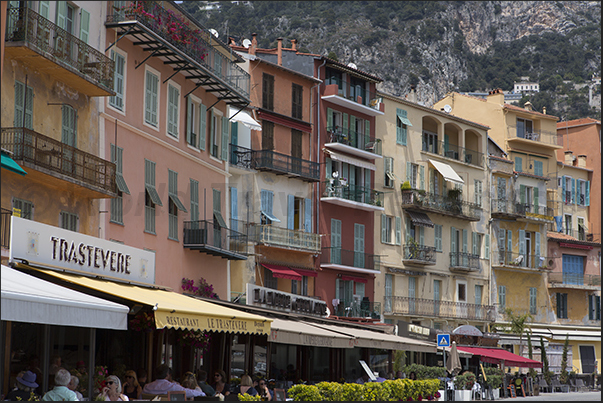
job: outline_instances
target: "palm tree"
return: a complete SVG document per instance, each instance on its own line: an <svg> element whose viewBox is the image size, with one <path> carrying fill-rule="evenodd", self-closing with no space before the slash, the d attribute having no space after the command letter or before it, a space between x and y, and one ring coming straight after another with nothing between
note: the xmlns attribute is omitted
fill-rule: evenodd
<svg viewBox="0 0 603 403"><path fill-rule="evenodd" d="M508 330L508 332L519 335L520 339L520 345L521 345L523 334L528 328L528 324L532 319L532 315L528 313L522 314L515 314L511 308L506 308L505 313L507 319L510 323L510 327Z"/></svg>

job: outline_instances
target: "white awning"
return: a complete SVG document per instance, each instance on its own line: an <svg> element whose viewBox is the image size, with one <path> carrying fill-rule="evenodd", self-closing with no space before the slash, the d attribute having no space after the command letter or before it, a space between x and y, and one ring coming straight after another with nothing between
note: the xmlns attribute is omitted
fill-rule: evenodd
<svg viewBox="0 0 603 403"><path fill-rule="evenodd" d="M233 121L239 122L251 129L261 131L262 128L260 123L253 119L251 115L247 112L243 110L240 111L237 109L229 106L228 109L229 115L229 119Z"/></svg>
<svg viewBox="0 0 603 403"><path fill-rule="evenodd" d="M572 341L601 341L601 333L600 329L583 329L578 328L575 330L558 329L554 328L547 328L552 334L551 339L557 341L565 341L567 335L568 339Z"/></svg>
<svg viewBox="0 0 603 403"><path fill-rule="evenodd" d="M271 327L271 335L269 341L277 343L323 347L336 348L354 348L354 337L333 332L311 325L309 322L286 320L274 318Z"/></svg>
<svg viewBox="0 0 603 403"><path fill-rule="evenodd" d="M127 306L75 291L70 289L2 265L1 270L1 320L9 321L66 326L127 330L127 317L129 310Z"/></svg>
<svg viewBox="0 0 603 403"><path fill-rule="evenodd" d="M433 165L444 178L447 182L448 181L460 184L464 184L463 180L454 170L450 165L429 159L428 161Z"/></svg>
<svg viewBox="0 0 603 403"><path fill-rule="evenodd" d="M349 164L367 169L375 171L376 167L375 164L356 158L339 153L329 150L325 150L331 159Z"/></svg>

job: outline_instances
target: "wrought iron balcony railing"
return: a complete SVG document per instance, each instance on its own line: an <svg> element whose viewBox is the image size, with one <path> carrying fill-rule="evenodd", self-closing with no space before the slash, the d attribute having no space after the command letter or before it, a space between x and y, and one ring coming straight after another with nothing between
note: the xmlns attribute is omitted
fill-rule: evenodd
<svg viewBox="0 0 603 403"><path fill-rule="evenodd" d="M268 170L293 175L298 176L302 179L313 181L318 181L320 177L320 171L318 163L294 157L269 150L258 150L252 152L252 168L259 170Z"/></svg>
<svg viewBox="0 0 603 403"><path fill-rule="evenodd" d="M369 301L367 296L360 300L340 300L333 314L336 316L343 317L368 318L379 319L381 311L381 302Z"/></svg>
<svg viewBox="0 0 603 403"><path fill-rule="evenodd" d="M518 204L506 199L491 199L491 215L523 215L518 212L521 211L520 206Z"/></svg>
<svg viewBox="0 0 603 403"><path fill-rule="evenodd" d="M1 216L0 239L0 247L8 249L10 246L10 235L11 229L10 227L12 214L12 210L3 208L1 208Z"/></svg>
<svg viewBox="0 0 603 403"><path fill-rule="evenodd" d="M436 263L436 248L434 247L416 244L405 244L403 247L403 260L415 263L417 264L432 265Z"/></svg>
<svg viewBox="0 0 603 403"><path fill-rule="evenodd" d="M601 234L597 234L589 232L584 228L576 230L572 230L562 225L558 228L557 223L549 223L547 227L548 231L555 232L571 236L579 241L592 242L601 242Z"/></svg>
<svg viewBox="0 0 603 403"><path fill-rule="evenodd" d="M330 180L321 182L321 194L323 198L331 198L333 197L380 207L383 206L383 199L384 193L367 187L349 184L343 185L341 181L333 180Z"/></svg>
<svg viewBox="0 0 603 403"><path fill-rule="evenodd" d="M543 269L547 268L546 261L547 261L546 257L532 254L523 254L505 251L499 251L498 253L493 255L491 261L493 266L511 266L538 269Z"/></svg>
<svg viewBox="0 0 603 403"><path fill-rule="evenodd" d="M423 210L466 219L472 221L479 221L482 213L481 207L476 204L463 201L457 198L452 198L430 193L420 190L402 190L402 207L411 206Z"/></svg>
<svg viewBox="0 0 603 403"><path fill-rule="evenodd" d="M463 319L483 321L494 321L496 318L496 311L494 306L473 304L458 302L395 296L385 296L383 305L385 314L399 314L412 316L431 317L447 319Z"/></svg>
<svg viewBox="0 0 603 403"><path fill-rule="evenodd" d="M281 228L271 225L258 224L250 223L248 227L248 233L251 241L258 243L263 243L276 246L305 250L315 253L320 253L320 235L299 230L293 230L285 228Z"/></svg>
<svg viewBox="0 0 603 403"><path fill-rule="evenodd" d="M545 216L552 217L554 212L553 208L546 206L539 205L525 204L517 203L516 205L517 213L521 215L526 215L533 214Z"/></svg>
<svg viewBox="0 0 603 403"><path fill-rule="evenodd" d="M450 252L450 269L454 269L468 271L475 271L479 270L480 266L480 262L479 255L474 255L469 253L461 252Z"/></svg>
<svg viewBox="0 0 603 403"><path fill-rule="evenodd" d="M211 44L211 33L197 22L194 23L201 29L193 29L183 20L178 19L175 13L162 7L159 2L151 1L139 1L134 3L138 6L121 10L115 10L114 14L108 16L106 25L112 27L119 23L132 22L138 22L153 32L165 41L182 52L209 71L235 89L246 98L249 98L250 75L240 67L227 59L216 47ZM175 33L172 26L177 26ZM168 24L171 20L172 24Z"/></svg>
<svg viewBox="0 0 603 403"><path fill-rule="evenodd" d="M243 147L232 144L229 144L230 150L230 159L229 163L234 166L247 169L253 169L252 158L253 150Z"/></svg>
<svg viewBox="0 0 603 403"><path fill-rule="evenodd" d="M7 46L13 46L20 42L25 43L31 49L55 63L81 76L102 89L101 93L92 95L113 95L114 61L104 54L27 7L19 8L8 7L6 38Z"/></svg>
<svg viewBox="0 0 603 403"><path fill-rule="evenodd" d="M349 128L345 128L338 126L328 126L327 129L329 136L326 143L337 143L346 145L381 156L382 151L381 146L381 140L373 136L358 132Z"/></svg>
<svg viewBox="0 0 603 403"><path fill-rule="evenodd" d="M548 280L549 284L577 285L584 286L601 287L601 275L581 274L567 273L557 272L549 273Z"/></svg>
<svg viewBox="0 0 603 403"><path fill-rule="evenodd" d="M376 255L369 254L367 253L341 249L336 247L323 247L321 255L321 264L335 264L345 266L375 270L375 265Z"/></svg>
<svg viewBox="0 0 603 403"><path fill-rule="evenodd" d="M431 137L423 136L422 149L424 151L432 153L481 167L484 167L484 154L478 151L441 141L429 141Z"/></svg>
<svg viewBox="0 0 603 403"><path fill-rule="evenodd" d="M201 220L199 221L184 221L184 235L183 246L190 249L196 250L231 260L247 260L247 235L221 226L215 220Z"/></svg>
<svg viewBox="0 0 603 403"><path fill-rule="evenodd" d="M55 174L64 175L92 187L96 190L111 196L115 196L117 191L116 184L116 167L114 163L105 160L95 155L88 153L26 128L1 128L1 146L13 153L12 158L16 161L22 161L32 164L34 168L43 168Z"/></svg>

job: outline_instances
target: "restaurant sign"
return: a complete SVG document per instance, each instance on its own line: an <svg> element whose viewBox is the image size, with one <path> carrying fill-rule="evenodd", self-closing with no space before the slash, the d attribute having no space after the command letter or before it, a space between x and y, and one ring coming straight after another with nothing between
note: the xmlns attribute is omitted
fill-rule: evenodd
<svg viewBox="0 0 603 403"><path fill-rule="evenodd" d="M53 226L18 217L12 215L11 223L10 252L9 256L10 262L20 263L24 261L32 265L54 268L59 268L78 273L86 273L110 279L118 279L149 284L155 284L155 254L151 252Z"/></svg>
<svg viewBox="0 0 603 403"><path fill-rule="evenodd" d="M324 317L329 316L328 308L326 302L312 298L289 293L256 285L251 283L247 283L247 304L250 305L273 309L284 312L304 314L313 316Z"/></svg>

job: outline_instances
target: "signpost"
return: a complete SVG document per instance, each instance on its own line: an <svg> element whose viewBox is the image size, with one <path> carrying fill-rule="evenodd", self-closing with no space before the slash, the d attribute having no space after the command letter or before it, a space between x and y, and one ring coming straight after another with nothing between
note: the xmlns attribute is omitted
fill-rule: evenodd
<svg viewBox="0 0 603 403"><path fill-rule="evenodd" d="M450 334L438 334L437 337L437 345L438 347L442 347L443 351L443 360L444 368L448 368L446 366L446 352L445 347L449 347L450 345ZM445 382L444 400L447 400L447 393L448 387L447 382Z"/></svg>

